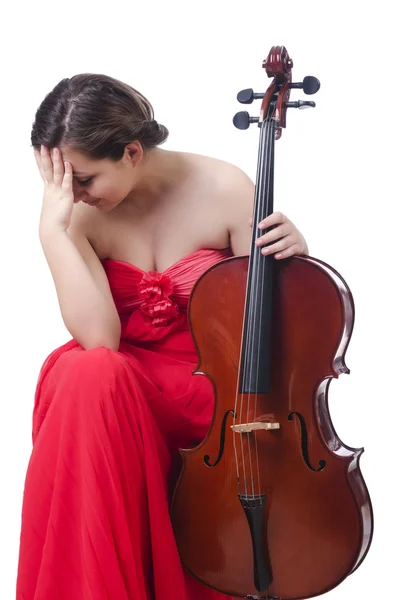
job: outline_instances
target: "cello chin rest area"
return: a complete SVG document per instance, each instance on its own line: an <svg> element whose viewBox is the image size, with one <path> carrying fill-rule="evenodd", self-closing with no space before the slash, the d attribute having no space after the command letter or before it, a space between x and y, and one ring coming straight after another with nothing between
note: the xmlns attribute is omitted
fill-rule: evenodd
<svg viewBox="0 0 397 600"><path fill-rule="evenodd" d="M233 431L240 433L248 433L255 430L271 430L280 428L280 424L275 422L252 422L254 423L249 423L233 425L230 426Z"/></svg>

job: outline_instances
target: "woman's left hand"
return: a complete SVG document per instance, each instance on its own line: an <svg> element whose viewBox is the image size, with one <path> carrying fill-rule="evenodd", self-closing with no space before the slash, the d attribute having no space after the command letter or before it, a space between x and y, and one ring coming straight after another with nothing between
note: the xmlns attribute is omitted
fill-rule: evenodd
<svg viewBox="0 0 397 600"><path fill-rule="evenodd" d="M258 224L258 229L267 229L273 225L274 228L257 238L255 242L257 246L262 247L261 251L264 255L276 253L275 259L283 259L298 254L308 254L308 247L305 239L301 233L293 223L285 215L280 212L274 212ZM271 242L276 242L268 246L263 247ZM252 218L249 221L252 228Z"/></svg>

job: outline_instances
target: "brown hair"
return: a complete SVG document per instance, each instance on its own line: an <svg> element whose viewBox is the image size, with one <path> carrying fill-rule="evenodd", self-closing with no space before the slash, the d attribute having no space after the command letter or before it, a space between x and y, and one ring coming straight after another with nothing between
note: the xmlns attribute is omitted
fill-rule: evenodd
<svg viewBox="0 0 397 600"><path fill-rule="evenodd" d="M50 148L62 146L79 152L94 160L107 158L115 161L120 160L123 155L125 146L135 140L140 142L144 151L166 142L169 134L168 129L153 119L154 115L153 107L143 95L130 86L112 77L101 74L82 73L62 80L47 94L37 110L32 128L31 137L32 146L39 150L41 144Z"/></svg>

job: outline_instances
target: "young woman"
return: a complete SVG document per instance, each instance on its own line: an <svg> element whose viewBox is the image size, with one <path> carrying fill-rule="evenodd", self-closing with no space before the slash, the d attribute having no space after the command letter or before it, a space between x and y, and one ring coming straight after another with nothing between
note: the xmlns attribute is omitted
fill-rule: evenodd
<svg viewBox="0 0 397 600"><path fill-rule="evenodd" d="M167 139L168 130L154 120L151 103L135 89L106 75L80 74L57 84L37 109L31 139L44 187L44 196L39 228L40 240L54 280L63 320L73 339L51 352L42 365L35 391L32 434L33 448L27 471L24 494L16 600L224 600L228 597L213 591L192 578L181 566L169 516L169 503L180 465L179 448L194 447L205 437L213 412L213 390L207 378L191 375L198 360L186 318L189 295L196 280L208 267L232 255L248 255L250 250L254 185L246 174L234 165L210 157L158 148ZM262 226L276 226L256 242L278 259L309 252L304 238L291 221L280 213L273 213Z"/></svg>

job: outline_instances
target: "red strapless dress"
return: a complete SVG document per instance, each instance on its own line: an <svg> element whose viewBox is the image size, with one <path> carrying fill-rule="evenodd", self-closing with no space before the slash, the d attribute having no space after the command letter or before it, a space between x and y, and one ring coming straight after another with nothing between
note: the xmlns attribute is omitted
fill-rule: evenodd
<svg viewBox="0 0 397 600"><path fill-rule="evenodd" d="M102 260L122 324L122 336L118 352L102 347L86 350L73 339L53 351L45 360L39 374L34 401L32 437L33 447L27 471L24 492L17 583L17 600L226 600L231 598L211 590L192 577L181 565L169 515L169 503L180 465L179 448L193 447L203 439L210 425L213 409L213 390L206 377L192 375L198 359L187 321L187 305L193 285L208 267L233 254L229 247L222 250L204 249L188 255L162 273L144 271L126 262L109 259Z"/></svg>

